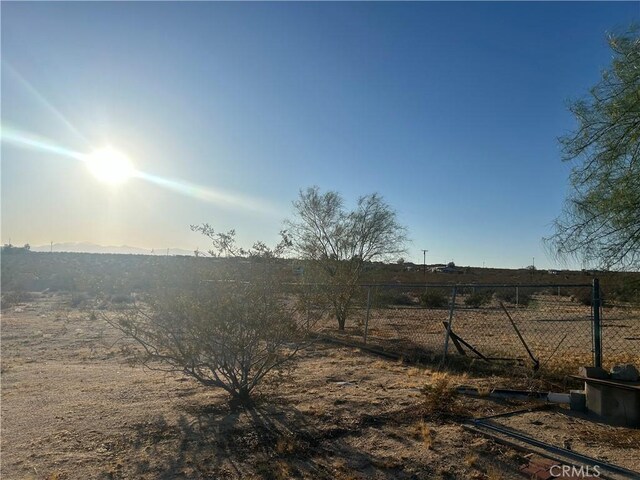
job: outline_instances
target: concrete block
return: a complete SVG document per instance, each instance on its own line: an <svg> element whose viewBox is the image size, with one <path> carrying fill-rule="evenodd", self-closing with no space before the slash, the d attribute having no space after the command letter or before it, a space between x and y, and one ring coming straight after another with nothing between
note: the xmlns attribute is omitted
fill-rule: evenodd
<svg viewBox="0 0 640 480"><path fill-rule="evenodd" d="M622 381L637 382L640 377L640 373L636 367L632 364L622 364L620 365L615 365L611 370L611 379L616 380Z"/></svg>
<svg viewBox="0 0 640 480"><path fill-rule="evenodd" d="M584 390L570 390L570 408L572 411L585 412L587 411L586 402L586 395Z"/></svg>
<svg viewBox="0 0 640 480"><path fill-rule="evenodd" d="M602 420L611 424L635 428L640 427L640 391L622 389L614 386L604 385L586 381L586 407L589 412L596 415Z"/></svg>
<svg viewBox="0 0 640 480"><path fill-rule="evenodd" d="M591 367L585 366L579 368L579 375L586 378L605 379L609 379L609 373L604 369L600 367Z"/></svg>

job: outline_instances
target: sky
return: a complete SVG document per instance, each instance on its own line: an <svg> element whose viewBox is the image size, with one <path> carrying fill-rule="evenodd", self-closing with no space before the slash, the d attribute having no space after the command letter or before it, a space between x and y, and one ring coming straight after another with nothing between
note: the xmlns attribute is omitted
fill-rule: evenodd
<svg viewBox="0 0 640 480"><path fill-rule="evenodd" d="M640 5L636 2L217 3L195 2L1 2L1 243L40 245L67 241L154 248L208 249L208 240L188 227L206 222L221 231L236 229L239 244L249 246L258 239L275 245L283 220L293 216L292 201L309 185L340 192L349 207L361 196L378 191L395 210L411 239L404 259L422 264L424 248L427 263L519 268L534 264L540 268L581 267L577 262L561 263L548 254L541 238L550 235L567 193L570 164L562 162L558 138L577 127L566 105L586 95L612 61L605 35L640 21ZM87 168L89 155L108 146L124 154L140 173L120 185L105 184Z"/></svg>

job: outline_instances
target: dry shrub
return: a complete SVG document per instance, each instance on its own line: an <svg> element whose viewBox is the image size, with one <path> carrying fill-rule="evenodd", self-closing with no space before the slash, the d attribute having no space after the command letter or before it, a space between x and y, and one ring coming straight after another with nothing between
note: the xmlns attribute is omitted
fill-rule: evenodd
<svg viewBox="0 0 640 480"><path fill-rule="evenodd" d="M278 459L272 462L268 461L260 462L256 467L256 471L260 476L262 478L273 480L287 480L293 477L290 465L286 461Z"/></svg>
<svg viewBox="0 0 640 480"><path fill-rule="evenodd" d="M490 466L487 471L487 480L501 480L504 478L500 472L496 467L492 466Z"/></svg>
<svg viewBox="0 0 640 480"><path fill-rule="evenodd" d="M493 291L489 291L485 292L480 292L471 294L467 296L464 300L465 305L474 308L478 308L482 306L490 303L493 295Z"/></svg>
<svg viewBox="0 0 640 480"><path fill-rule="evenodd" d="M281 368L305 343L308 324L296 314L295 306L288 301L285 285L273 270L274 261L282 252L284 243L271 250L258 241L250 252L234 248L234 232L217 234L207 225L193 229L203 232L212 239L218 251L248 258L243 272L221 266L214 272L193 270L194 288L186 290L163 289L155 294L146 296L143 304L136 303L119 310L116 315L102 316L112 326L119 330L139 348L130 349L131 357L151 369L180 372L195 379L204 386L222 388L230 394L234 406L249 406L253 403L252 394L266 375ZM250 274L250 281L245 281L243 275Z"/></svg>
<svg viewBox="0 0 640 480"><path fill-rule="evenodd" d="M433 449L433 433L429 427L424 421L420 421L414 425L413 430L415 437L423 442L426 448L430 450Z"/></svg>
<svg viewBox="0 0 640 480"><path fill-rule="evenodd" d="M57 471L55 471L49 475L48 480L63 480L67 478L67 475L64 473Z"/></svg>
<svg viewBox="0 0 640 480"><path fill-rule="evenodd" d="M464 463L470 468L474 468L476 466L479 459L477 455L472 453L466 455L464 459Z"/></svg>
<svg viewBox="0 0 640 480"><path fill-rule="evenodd" d="M10 291L2 294L0 302L0 308L4 310L20 304L29 302L33 300L34 296L31 292L21 291Z"/></svg>
<svg viewBox="0 0 640 480"><path fill-rule="evenodd" d="M248 405L252 403L251 395L255 388L268 373L279 368L295 354L302 344L298 339L303 337L303 332L294 315L272 283L265 281L247 283L219 280L198 292L185 292L181 294L149 297L146 305L137 305L119 311L117 315L102 317L143 348L130 350L131 358L152 369L179 372L192 377L205 386L222 388L230 394L235 405Z"/></svg>
<svg viewBox="0 0 640 480"><path fill-rule="evenodd" d="M458 415L462 414L462 410L457 400L457 393L449 375L446 373L439 372L433 374L430 383L424 385L420 392L424 395L423 406L425 410L425 414L437 416L445 416Z"/></svg>
<svg viewBox="0 0 640 480"><path fill-rule="evenodd" d="M477 388L478 396L483 397L487 397L491 394L492 390L493 389L487 386L480 386L478 387Z"/></svg>
<svg viewBox="0 0 640 480"><path fill-rule="evenodd" d="M420 297L421 304L429 308L443 308L448 305L449 299L447 295L441 291L437 290L429 290Z"/></svg>
<svg viewBox="0 0 640 480"><path fill-rule="evenodd" d="M290 455L296 452L299 448L295 437L286 436L282 436L278 438L276 443L275 450L278 455Z"/></svg>

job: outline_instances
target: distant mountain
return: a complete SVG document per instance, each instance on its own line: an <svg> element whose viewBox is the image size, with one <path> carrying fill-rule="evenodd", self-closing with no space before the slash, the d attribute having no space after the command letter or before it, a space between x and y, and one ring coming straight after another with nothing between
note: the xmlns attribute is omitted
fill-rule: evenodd
<svg viewBox="0 0 640 480"><path fill-rule="evenodd" d="M165 255L183 255L194 256L194 251L176 248L172 248L146 249L124 245L118 246L106 246L84 242L67 242L65 243L55 243L52 245L32 246L31 250L35 252L60 252L83 253L100 253L123 254L154 255L164 256Z"/></svg>

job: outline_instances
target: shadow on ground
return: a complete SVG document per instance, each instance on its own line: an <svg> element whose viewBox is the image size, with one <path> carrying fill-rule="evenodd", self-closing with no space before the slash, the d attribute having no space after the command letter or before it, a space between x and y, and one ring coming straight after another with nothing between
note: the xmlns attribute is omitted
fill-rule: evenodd
<svg viewBox="0 0 640 480"><path fill-rule="evenodd" d="M225 404L218 405L185 407L175 423L170 422L160 415L152 421L135 426L127 448L137 450L135 465L126 466L127 472L136 475L152 475L158 479L191 478L248 478L255 477L279 479L292 478L369 478L373 476L384 479L427 478L431 472L428 466L421 468L420 475L404 471L401 462L379 457L352 446L345 439L359 436L364 428L382 426L389 418L365 417L352 425L312 425L307 416L289 405L258 403L255 407L233 411ZM407 447L411 448L411 442L407 440Z"/></svg>

